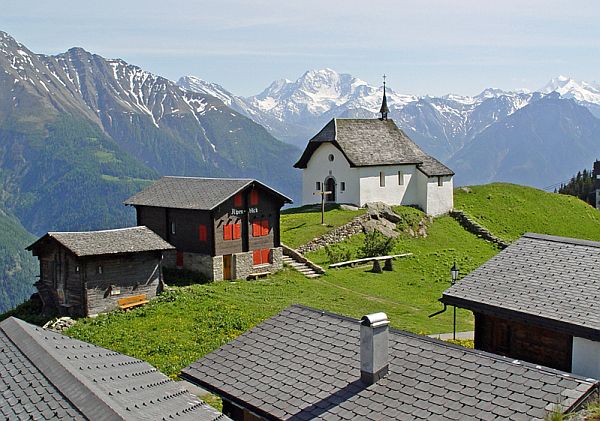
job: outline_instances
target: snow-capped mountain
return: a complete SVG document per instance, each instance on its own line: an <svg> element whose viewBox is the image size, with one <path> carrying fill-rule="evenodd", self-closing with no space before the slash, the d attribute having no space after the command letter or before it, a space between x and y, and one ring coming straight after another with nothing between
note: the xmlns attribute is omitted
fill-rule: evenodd
<svg viewBox="0 0 600 421"><path fill-rule="evenodd" d="M600 84L592 82L578 81L567 76L561 75L552 79L542 88L539 91L543 93L558 92L562 97L575 99L577 102L590 103L600 105Z"/></svg>
<svg viewBox="0 0 600 421"><path fill-rule="evenodd" d="M275 81L260 94L247 98L236 96L222 87L191 76L181 78L177 83L187 90L215 96L234 109L264 126L276 137L301 147L331 118L340 117L372 118L378 115L383 93L383 86L375 87L360 79L348 74L338 73L331 69L307 71L295 81L284 79ZM386 93L391 117L429 152L443 159L447 158L490 124L527 104L531 94L506 92L496 89L488 89L474 97L455 95L448 95L441 97L417 96L398 93L388 86Z"/></svg>

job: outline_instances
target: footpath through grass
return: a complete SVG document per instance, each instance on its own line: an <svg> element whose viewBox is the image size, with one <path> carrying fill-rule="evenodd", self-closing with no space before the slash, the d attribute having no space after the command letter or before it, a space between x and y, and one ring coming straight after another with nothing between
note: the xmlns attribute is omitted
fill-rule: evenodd
<svg viewBox="0 0 600 421"><path fill-rule="evenodd" d="M326 233L337 227L345 224L354 218L366 212L365 208L354 211L344 210L337 204L326 204L325 225L321 225L321 216L320 209L312 205L287 209L282 212L280 224L281 224L281 241L292 248L296 248L308 242L313 239Z"/></svg>
<svg viewBox="0 0 600 421"><path fill-rule="evenodd" d="M532 232L600 241L600 212L579 199L571 196L545 192L534 188L504 183L494 183L492 184L455 189L455 207L462 210L497 236L505 240L513 241L526 232Z"/></svg>
<svg viewBox="0 0 600 421"><path fill-rule="evenodd" d="M291 304L297 303L357 318L369 313L383 311L387 313L393 327L419 333L439 333L452 331L452 311L447 312L430 319L428 315L443 308L437 300L449 285L449 269L455 259L463 274L473 269L498 252L495 247L466 232L450 217L437 218L429 230L429 237L420 239L402 238L395 249L399 252L412 252L415 256L395 261L394 272L370 273L371 266L330 270L322 278L308 279L299 273L287 268L265 280L224 282L175 288L144 307L127 312L117 312L79 321L68 333L78 338L146 360L168 375L174 376L184 367L222 345ZM472 314L459 309L457 330L472 330ZM311 254L311 258L324 265L328 264L326 254L321 251ZM347 247L358 246L362 236L357 236L348 241Z"/></svg>

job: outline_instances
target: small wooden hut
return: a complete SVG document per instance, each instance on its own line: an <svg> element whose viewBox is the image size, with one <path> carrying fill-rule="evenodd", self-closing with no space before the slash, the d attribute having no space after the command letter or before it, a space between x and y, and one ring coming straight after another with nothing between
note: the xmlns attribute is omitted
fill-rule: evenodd
<svg viewBox="0 0 600 421"><path fill-rule="evenodd" d="M130 228L83 232L49 232L26 248L39 258L40 268L40 277L36 284L45 311L74 316L88 316L112 310L118 307L118 300L129 297L146 295L147 300L155 296L158 288L162 286L162 252L175 248L146 227L141 226Z"/></svg>

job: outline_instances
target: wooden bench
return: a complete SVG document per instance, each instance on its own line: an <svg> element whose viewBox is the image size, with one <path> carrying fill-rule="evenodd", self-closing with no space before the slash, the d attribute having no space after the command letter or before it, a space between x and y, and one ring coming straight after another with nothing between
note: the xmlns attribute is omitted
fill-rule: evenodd
<svg viewBox="0 0 600 421"><path fill-rule="evenodd" d="M131 296L123 298L117 300L119 307L124 310L138 306L143 305L149 302L147 298L146 294L141 294L139 295Z"/></svg>
<svg viewBox="0 0 600 421"><path fill-rule="evenodd" d="M261 272L253 273L247 276L247 278L248 280L253 279L255 280L256 279L265 277L271 274L271 272L269 271L263 271L265 272Z"/></svg>
<svg viewBox="0 0 600 421"><path fill-rule="evenodd" d="M329 265L329 268L338 268L348 266L353 266L357 264L366 263L370 263L376 260L382 261L391 260L402 257L412 256L412 253L406 253L402 254L384 256L372 257L364 258L348 261L336 263Z"/></svg>

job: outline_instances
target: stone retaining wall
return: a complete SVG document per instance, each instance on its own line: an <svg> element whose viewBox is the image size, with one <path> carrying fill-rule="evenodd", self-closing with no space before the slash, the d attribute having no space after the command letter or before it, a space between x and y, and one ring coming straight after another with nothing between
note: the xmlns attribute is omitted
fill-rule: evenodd
<svg viewBox="0 0 600 421"><path fill-rule="evenodd" d="M310 241L301 246L296 250L302 254L320 249L327 245L335 244L341 242L350 237L356 234L363 232L363 226L370 218L368 214L363 214L353 219L344 225L340 226L325 234Z"/></svg>
<svg viewBox="0 0 600 421"><path fill-rule="evenodd" d="M495 236L488 230L473 220L461 210L453 210L448 214L452 217L459 222L462 227L468 231L486 240L498 245L499 247L503 249L509 246L510 244Z"/></svg>

